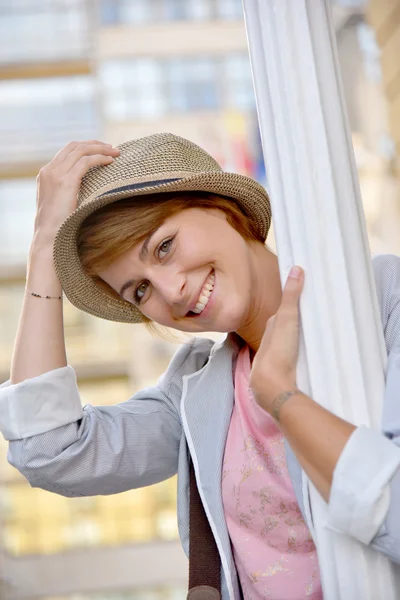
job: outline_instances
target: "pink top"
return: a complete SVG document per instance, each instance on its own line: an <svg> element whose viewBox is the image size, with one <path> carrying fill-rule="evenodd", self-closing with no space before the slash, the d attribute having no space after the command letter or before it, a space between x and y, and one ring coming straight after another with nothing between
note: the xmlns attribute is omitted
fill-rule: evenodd
<svg viewBox="0 0 400 600"><path fill-rule="evenodd" d="M308 528L303 519L296 500L286 464L283 435L272 417L256 403L249 389L250 362L249 347L245 346L239 353L235 374L235 402L226 443L222 479L222 493L225 517L233 549L234 558L245 600L322 600L322 594L316 550Z"/></svg>

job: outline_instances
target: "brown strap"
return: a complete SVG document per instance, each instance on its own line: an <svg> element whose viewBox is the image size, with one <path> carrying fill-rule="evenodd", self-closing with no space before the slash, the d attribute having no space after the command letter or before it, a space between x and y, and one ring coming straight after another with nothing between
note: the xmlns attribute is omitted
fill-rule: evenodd
<svg viewBox="0 0 400 600"><path fill-rule="evenodd" d="M221 583L220 576L221 564L218 549L199 494L197 486L193 464L190 459L190 517L189 540L189 587L188 600L220 600L221 596Z"/></svg>

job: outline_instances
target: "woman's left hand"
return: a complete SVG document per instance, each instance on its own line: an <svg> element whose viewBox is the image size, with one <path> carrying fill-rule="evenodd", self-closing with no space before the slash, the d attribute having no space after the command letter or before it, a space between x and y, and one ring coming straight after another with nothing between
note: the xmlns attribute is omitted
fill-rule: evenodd
<svg viewBox="0 0 400 600"><path fill-rule="evenodd" d="M280 306L276 314L269 319L259 348L253 362L250 379L250 386L257 403L268 412L272 412L272 406L274 399L284 392L296 389L296 369L299 347L299 330L300 326L299 311L299 302L304 282L304 271L299 267L294 267L291 271L284 288Z"/></svg>

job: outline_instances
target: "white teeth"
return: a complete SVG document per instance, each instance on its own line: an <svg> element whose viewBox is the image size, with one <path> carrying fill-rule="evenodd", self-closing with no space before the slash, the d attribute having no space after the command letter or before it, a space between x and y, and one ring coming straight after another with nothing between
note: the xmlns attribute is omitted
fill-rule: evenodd
<svg viewBox="0 0 400 600"><path fill-rule="evenodd" d="M200 294L200 296L196 305L192 312L196 314L200 314L208 303L210 297L213 290L215 278L213 273L207 280Z"/></svg>

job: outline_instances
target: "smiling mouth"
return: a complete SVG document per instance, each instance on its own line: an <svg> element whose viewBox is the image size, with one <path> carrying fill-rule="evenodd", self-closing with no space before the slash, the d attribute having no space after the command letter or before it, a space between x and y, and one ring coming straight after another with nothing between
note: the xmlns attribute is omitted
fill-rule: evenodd
<svg viewBox="0 0 400 600"><path fill-rule="evenodd" d="M213 270L208 277L201 291L198 299L196 304L194 308L188 312L186 316L192 318L197 317L201 315L208 304L214 288L215 278L215 274Z"/></svg>

